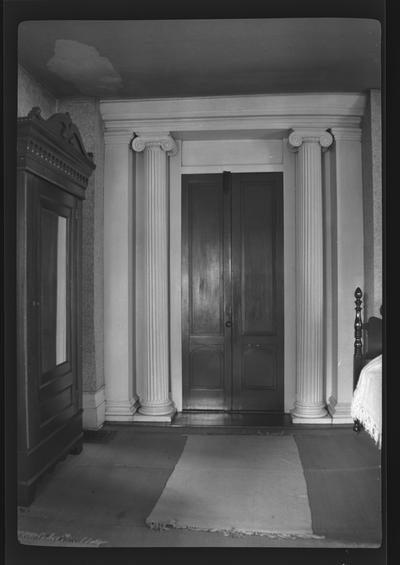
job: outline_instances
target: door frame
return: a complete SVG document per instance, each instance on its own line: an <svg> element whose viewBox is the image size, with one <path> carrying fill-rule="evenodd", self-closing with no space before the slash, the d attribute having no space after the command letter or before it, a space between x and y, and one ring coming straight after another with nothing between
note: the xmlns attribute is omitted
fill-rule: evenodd
<svg viewBox="0 0 400 565"><path fill-rule="evenodd" d="M227 165L221 164L190 166L183 164L182 151L184 141L174 132L178 150L175 156L170 158L169 175L170 197L169 207L170 223L170 354L171 380L171 397L178 411L182 411L183 399L182 366L182 316L181 295L182 225L182 175L187 174L220 173L227 171L234 173L261 172L283 172L283 243L284 287L284 410L287 414L292 408L295 400L296 384L296 287L295 283L296 277L295 261L296 257L295 220L295 154L290 150L286 138L275 140L282 142L282 156L279 162L262 164L245 163L236 165ZM205 135L202 131L198 138L205 141ZM226 139L219 140L222 148Z"/></svg>

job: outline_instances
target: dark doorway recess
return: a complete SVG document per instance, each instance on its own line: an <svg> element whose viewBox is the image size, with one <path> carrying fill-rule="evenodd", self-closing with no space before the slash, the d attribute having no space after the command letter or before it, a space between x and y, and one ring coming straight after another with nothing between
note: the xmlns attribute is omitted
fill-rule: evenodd
<svg viewBox="0 0 400 565"><path fill-rule="evenodd" d="M283 333L284 327L283 304L283 190L282 173L225 173L215 174L182 175L182 282L183 410L193 410L283 412Z"/></svg>

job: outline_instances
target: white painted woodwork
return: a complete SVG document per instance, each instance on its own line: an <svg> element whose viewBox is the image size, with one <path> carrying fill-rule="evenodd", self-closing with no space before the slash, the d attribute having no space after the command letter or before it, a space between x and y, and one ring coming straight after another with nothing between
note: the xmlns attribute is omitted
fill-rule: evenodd
<svg viewBox="0 0 400 565"><path fill-rule="evenodd" d="M276 141L281 144L282 164L268 164L266 156L264 163L259 165L244 164L240 165L220 165L182 166L181 149L185 141L177 140L178 153L170 158L170 288L171 318L170 322L171 334L171 388L172 398L178 411L182 411L182 343L181 320L181 182L181 174L221 173L225 170L235 173L254 172L283 172L284 208L284 282L285 286L284 319L285 330L284 339L284 410L288 413L293 406L295 395L295 383L296 345L295 310L295 183L294 168L295 156L289 148L286 140ZM216 148L217 152L221 154L226 140L219 139ZM204 140L205 132L199 132L199 136ZM242 135L251 135L252 132L244 131Z"/></svg>
<svg viewBox="0 0 400 565"><path fill-rule="evenodd" d="M136 151L144 151L145 230L145 322L146 346L144 369L145 373L142 380L139 411L134 420L156 420L170 418L176 410L169 397L169 327L168 304L168 204L167 181L167 153L176 151L174 140L169 135L159 135L155 137L137 136L132 143L132 148Z"/></svg>
<svg viewBox="0 0 400 565"><path fill-rule="evenodd" d="M230 129L236 129L238 119L248 118L279 117L285 124L297 117L302 117L303 123L307 120L308 125L321 116L331 121L340 117L359 117L363 115L366 99L366 95L362 93L294 93L292 94L277 94L188 98L182 98L105 100L101 100L101 112L105 121L111 121L117 119L126 121L135 120L142 121L142 124L160 128L161 119L163 124L165 119L194 121L209 118L217 119L224 116L231 125ZM191 129L200 130L203 128L198 126ZM246 129L243 123L239 129ZM146 119L149 123L145 124Z"/></svg>
<svg viewBox="0 0 400 565"><path fill-rule="evenodd" d="M322 153L323 173L323 210L324 232L324 318L324 360L325 402L329 405L335 387L334 375L336 371L336 360L337 346L333 329L336 317L336 311L334 307L333 278L334 261L333 246L336 238L335 233L335 224L333 212L334 201L333 196L333 186L335 182L332 165L333 148Z"/></svg>
<svg viewBox="0 0 400 565"><path fill-rule="evenodd" d="M182 146L182 166L225 165L262 165L276 163L282 163L282 142L273 140L251 139L244 139L240 140L215 140L183 141Z"/></svg>
<svg viewBox="0 0 400 565"><path fill-rule="evenodd" d="M83 400L82 404L83 408L83 429L88 430L96 430L102 427L105 419L105 388L104 386L95 392L83 392Z"/></svg>
<svg viewBox="0 0 400 565"><path fill-rule="evenodd" d="M285 393L285 411L289 412L295 403L294 421L327 423L344 420L352 393L352 337L347 337L352 331L353 304L349 306L355 286L363 282L353 275L347 277L340 261L357 253L362 265L362 256L358 252L360 245L360 189L359 143L355 139L341 140L338 153L335 148L325 161L331 167L324 177L329 176L329 192L331 211L327 211L330 222L322 226L322 182L320 141L316 141L313 149L305 150L306 140L296 156L287 140L290 131L308 130L324 132L328 129L352 137L360 127L366 100L365 94L355 93L305 94L148 100L107 100L100 103L107 137L118 137L121 130L135 132L144 143L142 153L136 154L137 167L132 180L133 164L121 161L118 170L106 171L109 177L108 187L115 181L136 190L136 242L128 238L128 255L136 260L135 282L129 279L128 269L119 266L121 275L127 279L136 293L136 332L129 326L127 340L132 351L136 348L136 384L134 370L130 375L131 384L141 397L165 397L166 386L161 390L144 390L148 383L146 366L148 336L145 332L147 314L145 298L148 291L145 243L150 234L145 213L147 164L144 155L146 143L153 138L168 135L159 132L173 131L179 152L170 158L169 182L169 229L165 232L169 237L169 292L170 308L169 325L170 387L172 400L179 411L182 407L181 318L181 174L196 173L270 171L284 171ZM299 214L294 207L299 185L295 177L295 161L303 154L302 169L304 197L318 190L318 199L312 205L309 199L308 212L315 222L311 227L321 235L321 247L314 245L303 221L303 244L299 250ZM242 151L240 163L217 162L230 160L233 152L222 145L247 141L250 145L255 142L281 144L282 156L279 162L271 162L255 163L256 157ZM306 278L317 288L316 299L302 318L306 326L295 322L300 312L296 291L300 261ZM326 289L332 288L332 299L328 309L332 317L331 328L320 326L323 258L322 233L324 228L326 245L330 246L330 254L325 251L325 259L331 264L325 269ZM120 413L121 420L157 418L136 412L134 417L123 395L110 400L106 386L107 406ZM197 162L194 149L198 143L216 142L217 158L207 148ZM119 285L123 285L119 278L108 276L108 296L113 295L118 306ZM117 231L126 233L129 225L127 210L121 204ZM350 202L351 215L356 216L356 242L352 241L353 228L349 228L350 211L345 209ZM122 350L117 339L111 339L106 320L107 347ZM120 248L106 239L114 237L109 228L105 236L105 244L119 256ZM299 361L305 346L304 335L313 345L313 352ZM328 398L332 400L329 407L331 416L325 416L324 405ZM115 259L117 265L126 261L126 248L122 245L123 260ZM312 255L311 267L305 270L307 253ZM332 363L332 372L325 375L326 363ZM347 332L346 345L340 343L339 337ZM188 142L195 142L186 146L189 151L183 158L183 145ZM303 285L302 295L310 301L310 296ZM128 307L125 301L122 321L126 318ZM301 384L297 368L303 366ZM169 422L171 415L156 417ZM336 402L336 419L331 415ZM331 230L331 244L325 230ZM297 385L299 390L296 403L295 392ZM315 325L311 317L312 313L317 319ZM339 300L347 294L343 305ZM322 334L316 337L316 327ZM341 193L337 204L334 198Z"/></svg>
<svg viewBox="0 0 400 565"><path fill-rule="evenodd" d="M329 407L333 420L344 423L351 423L350 406L353 390L354 315L354 291L357 286L364 289L364 246L362 205L363 201L361 147L361 130L357 128L331 128L335 141L331 157L334 176L333 193L334 208L332 212L334 217L336 238L333 246L334 264L332 287L333 291L335 315L333 329L336 346L336 363L333 376L334 382L333 392Z"/></svg>
<svg viewBox="0 0 400 565"><path fill-rule="evenodd" d="M176 140L177 151L176 155L170 157L170 163L169 179L170 185L170 204L169 209L170 213L169 222L170 230L169 235L170 247L169 251L170 267L170 352L171 376L171 395L178 412L182 411L183 399L182 364L182 296L181 291L182 273L181 269L182 259L182 212L181 153L182 141Z"/></svg>
<svg viewBox="0 0 400 565"><path fill-rule="evenodd" d="M105 139L104 214L104 361L106 405L105 418L109 421L131 421L135 412L137 399L134 393L135 365L133 342L133 330L134 304L133 290L135 286L134 276L132 224L134 216L133 203L133 164L132 153L129 143L133 135L130 128L121 128L117 131L106 132Z"/></svg>
<svg viewBox="0 0 400 565"><path fill-rule="evenodd" d="M297 344L296 399L293 418L323 418L326 414L325 402L323 396L323 229L321 147L328 147L332 142L332 136L326 131L308 129L310 130L296 130L289 135L289 143L297 149L296 168L296 230L297 240L296 259L297 315L296 319L297 333Z"/></svg>
<svg viewBox="0 0 400 565"><path fill-rule="evenodd" d="M173 131L176 138L179 132L189 134L193 140L197 131L200 135L207 131L211 137L215 132L223 133L243 131L257 135L261 132L275 131L277 139L284 139L290 129L314 127L325 129L332 127L359 127L366 103L366 95L362 93L307 93L301 94L263 95L167 99L127 100L104 100L100 102L100 108L107 131L119 130L121 123L137 132L150 133L159 132L161 127L164 131Z"/></svg>
<svg viewBox="0 0 400 565"><path fill-rule="evenodd" d="M283 228L284 300L284 407L285 413L289 413L294 405L296 386L296 365L297 337L295 319L296 321L296 196L295 173L295 155L286 138L283 143Z"/></svg>

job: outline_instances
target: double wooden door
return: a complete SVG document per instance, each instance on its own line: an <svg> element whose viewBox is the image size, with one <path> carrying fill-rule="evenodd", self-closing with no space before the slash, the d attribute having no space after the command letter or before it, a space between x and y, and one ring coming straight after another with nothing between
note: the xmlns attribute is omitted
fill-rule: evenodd
<svg viewBox="0 0 400 565"><path fill-rule="evenodd" d="M183 373L183 409L212 410L283 412L283 190L281 173L222 173L224 174L184 175L182 179L182 309Z"/></svg>

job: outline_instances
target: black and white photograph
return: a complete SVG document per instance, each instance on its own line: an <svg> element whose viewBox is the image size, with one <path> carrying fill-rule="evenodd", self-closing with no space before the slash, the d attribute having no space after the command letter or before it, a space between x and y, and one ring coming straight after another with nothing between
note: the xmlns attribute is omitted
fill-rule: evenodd
<svg viewBox="0 0 400 565"><path fill-rule="evenodd" d="M10 477L15 551L25 556L15 563L36 563L35 551L57 563L59 550L69 562L92 562L109 550L130 549L129 560L137 558L134 550L161 548L255 549L264 562L289 564L280 549L331 551L318 563L383 563L386 544L385 263L384 214L384 30L380 18L319 16L227 17L103 17L104 11L89 17L37 15L32 10L15 25L13 71L13 131L5 199L8 210L8 266L15 297L8 305L15 348L7 413L12 414L14 474Z"/></svg>

